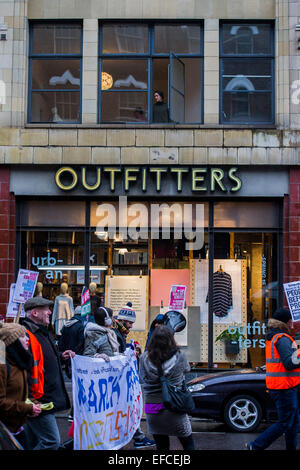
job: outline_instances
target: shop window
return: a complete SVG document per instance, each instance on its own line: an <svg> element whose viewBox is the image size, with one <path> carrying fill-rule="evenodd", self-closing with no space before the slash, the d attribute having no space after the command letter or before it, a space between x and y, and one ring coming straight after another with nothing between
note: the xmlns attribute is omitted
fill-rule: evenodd
<svg viewBox="0 0 300 470"><path fill-rule="evenodd" d="M36 227L85 227L85 203L82 201L21 201L19 213L19 223L21 226Z"/></svg>
<svg viewBox="0 0 300 470"><path fill-rule="evenodd" d="M75 304L80 304L80 297L84 281L84 233L75 231L74 232L48 231L28 231L22 232L21 255L21 265L31 270L39 272L39 276L38 281L43 283L43 296L52 300L59 294L60 286L63 282L67 283L69 288L69 293L72 297Z"/></svg>
<svg viewBox="0 0 300 470"><path fill-rule="evenodd" d="M202 123L202 70L203 50L202 29L199 24L116 24L103 24L100 28L99 80L100 84L99 117L100 122L163 123L173 122L180 123ZM164 104L157 104L153 97L156 90L161 92Z"/></svg>
<svg viewBox="0 0 300 470"><path fill-rule="evenodd" d="M30 27L29 88L29 108L28 112L29 122L45 123L49 122L56 123L77 123L81 121L80 109L81 95L81 71L82 27L80 23L39 23L33 22Z"/></svg>
<svg viewBox="0 0 300 470"><path fill-rule="evenodd" d="M269 124L274 122L274 44L273 37L274 31L272 23L234 23L224 22L221 27L220 53L221 93L221 123L260 124Z"/></svg>

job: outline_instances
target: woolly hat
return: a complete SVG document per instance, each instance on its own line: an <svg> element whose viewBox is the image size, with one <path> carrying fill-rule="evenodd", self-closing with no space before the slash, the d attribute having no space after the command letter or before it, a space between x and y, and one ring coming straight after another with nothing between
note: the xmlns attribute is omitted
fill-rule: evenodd
<svg viewBox="0 0 300 470"><path fill-rule="evenodd" d="M290 312L288 309L280 308L276 310L272 316L272 318L273 318L284 323L288 323L288 321L292 319L292 317Z"/></svg>
<svg viewBox="0 0 300 470"><path fill-rule="evenodd" d="M0 341L3 341L6 347L12 344L13 343L22 336L26 335L26 331L25 327L17 323L1 323L0 321Z"/></svg>
<svg viewBox="0 0 300 470"><path fill-rule="evenodd" d="M136 315L134 310L132 307L132 303L128 301L127 305L120 310L117 317L118 320L122 320L129 321L134 323L136 320Z"/></svg>

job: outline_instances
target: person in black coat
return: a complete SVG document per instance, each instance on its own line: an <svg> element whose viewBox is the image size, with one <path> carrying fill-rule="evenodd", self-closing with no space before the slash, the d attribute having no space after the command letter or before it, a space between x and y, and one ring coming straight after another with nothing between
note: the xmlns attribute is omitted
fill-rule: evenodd
<svg viewBox="0 0 300 470"><path fill-rule="evenodd" d="M77 306L75 309L75 313L73 317L65 324L61 331L61 336L58 342L58 348L61 353L67 350L72 350L76 354L83 355L84 347L84 329L87 323L87 319L86 315L81 315L81 307ZM71 379L71 362L70 357L65 363L65 367L66 375Z"/></svg>
<svg viewBox="0 0 300 470"><path fill-rule="evenodd" d="M21 324L34 335L40 344L43 352L44 368L44 394L39 400L40 403L48 403L53 402L54 406L51 410L42 413L34 419L29 419L24 427L24 430L28 444L28 450L57 450L60 445L60 435L56 421L55 412L69 409L71 405L66 389L60 360L64 361L76 354L72 351L65 351L60 354L48 329L51 312L49 307L53 305L53 302L41 297L35 297L26 301L24 305L26 317ZM29 398L31 387L29 382Z"/></svg>
<svg viewBox="0 0 300 470"><path fill-rule="evenodd" d="M164 101L164 95L162 91L157 91L154 92L155 105L154 103L153 108L153 122L156 123L165 123L170 122L168 105Z"/></svg>

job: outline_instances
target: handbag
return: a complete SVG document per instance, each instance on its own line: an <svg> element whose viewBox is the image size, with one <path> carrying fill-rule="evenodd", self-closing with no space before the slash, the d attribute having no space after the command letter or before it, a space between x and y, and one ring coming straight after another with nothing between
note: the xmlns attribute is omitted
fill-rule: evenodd
<svg viewBox="0 0 300 470"><path fill-rule="evenodd" d="M165 408L176 413L183 413L191 414L195 408L194 402L192 396L187 387L184 380L180 386L176 386L172 384L169 380L163 373L161 365L158 367L158 371L162 390L162 400Z"/></svg>

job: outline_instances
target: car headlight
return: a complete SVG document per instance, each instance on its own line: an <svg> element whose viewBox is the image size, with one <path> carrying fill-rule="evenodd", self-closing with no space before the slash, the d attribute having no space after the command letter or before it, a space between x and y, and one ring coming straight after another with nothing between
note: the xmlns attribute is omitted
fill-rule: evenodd
<svg viewBox="0 0 300 470"><path fill-rule="evenodd" d="M188 389L191 393L194 392L200 391L204 389L205 387L205 385L201 383L197 383L197 384L190 385L188 388Z"/></svg>

